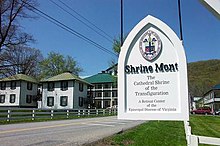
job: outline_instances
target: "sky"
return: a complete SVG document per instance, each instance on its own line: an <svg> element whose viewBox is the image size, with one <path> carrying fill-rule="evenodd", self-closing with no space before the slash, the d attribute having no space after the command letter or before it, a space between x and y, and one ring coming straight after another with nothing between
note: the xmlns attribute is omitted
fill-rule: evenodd
<svg viewBox="0 0 220 146"><path fill-rule="evenodd" d="M120 37L120 0L61 0L79 14L87 19L107 34L111 37L107 40L105 37L101 36L73 17L73 15L88 25L90 24L84 20L59 2L59 0L38 0L39 5L37 8L57 20L105 48L112 51L113 43L113 39ZM40 50L45 58L49 52L56 52L65 56L68 55L74 58L78 63L78 64L84 71L80 73L80 76L91 76L109 68L111 60L115 60L117 63L117 57L111 54L107 53L57 26L40 16L36 19L21 20L21 24L25 32L32 34L36 42L29 46ZM181 3L182 21L183 33L183 43L188 62L194 62L203 60L216 59L220 59L220 20L218 19L211 13L197 0L182 0ZM148 15L151 15L163 21L180 37L179 28L179 22L177 0L124 0L124 34L128 34L136 24ZM53 1L71 13L71 15L67 13L50 1Z"/></svg>

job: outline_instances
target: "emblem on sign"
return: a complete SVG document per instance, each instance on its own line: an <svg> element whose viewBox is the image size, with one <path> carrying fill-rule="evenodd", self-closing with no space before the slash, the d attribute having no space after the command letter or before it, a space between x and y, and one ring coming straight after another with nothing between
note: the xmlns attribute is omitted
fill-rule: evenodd
<svg viewBox="0 0 220 146"><path fill-rule="evenodd" d="M141 38L139 44L139 48L142 55L145 59L151 62L158 58L161 53L162 49L162 44L161 40L158 35L154 32L150 30L148 30Z"/></svg>

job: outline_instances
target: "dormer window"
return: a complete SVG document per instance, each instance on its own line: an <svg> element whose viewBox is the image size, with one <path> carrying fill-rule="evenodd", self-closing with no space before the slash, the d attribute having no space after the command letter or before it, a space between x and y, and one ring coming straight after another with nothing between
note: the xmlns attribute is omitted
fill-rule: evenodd
<svg viewBox="0 0 220 146"><path fill-rule="evenodd" d="M34 83L28 82L27 83L27 88L28 90L32 90L33 84Z"/></svg>
<svg viewBox="0 0 220 146"><path fill-rule="evenodd" d="M12 90L16 89L16 81L12 81L11 84L10 89L11 87L11 91Z"/></svg>
<svg viewBox="0 0 220 146"><path fill-rule="evenodd" d="M6 88L6 82L2 82L0 83L1 87L1 90L5 90Z"/></svg>
<svg viewBox="0 0 220 146"><path fill-rule="evenodd" d="M61 90L64 91L68 90L68 81L62 81L61 84Z"/></svg>
<svg viewBox="0 0 220 146"><path fill-rule="evenodd" d="M83 83L79 83L79 91L82 92L83 92Z"/></svg>
<svg viewBox="0 0 220 146"><path fill-rule="evenodd" d="M48 85L48 91L54 91L54 82L49 82Z"/></svg>

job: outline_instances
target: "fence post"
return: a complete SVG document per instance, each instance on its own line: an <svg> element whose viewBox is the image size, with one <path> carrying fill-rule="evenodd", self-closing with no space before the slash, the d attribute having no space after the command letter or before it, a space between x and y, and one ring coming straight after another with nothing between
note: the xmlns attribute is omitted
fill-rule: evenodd
<svg viewBox="0 0 220 146"><path fill-rule="evenodd" d="M80 117L80 110L78 110L78 117Z"/></svg>
<svg viewBox="0 0 220 146"><path fill-rule="evenodd" d="M190 146L191 140L190 142L191 138L191 126L189 125L189 121L185 121L184 119L184 125L185 133L187 144L187 146Z"/></svg>
<svg viewBox="0 0 220 146"><path fill-rule="evenodd" d="M85 114L85 110L83 108L83 117Z"/></svg>
<svg viewBox="0 0 220 146"><path fill-rule="evenodd" d="M10 109L8 109L7 114L7 122L11 121L10 120L10 113L11 113Z"/></svg>
<svg viewBox="0 0 220 146"><path fill-rule="evenodd" d="M88 116L90 116L90 109L88 109Z"/></svg>
<svg viewBox="0 0 220 146"><path fill-rule="evenodd" d="M54 113L53 115L53 110L51 110L51 119L53 119Z"/></svg>
<svg viewBox="0 0 220 146"><path fill-rule="evenodd" d="M68 120L69 116L69 110L67 110L67 114L66 115Z"/></svg>
<svg viewBox="0 0 220 146"><path fill-rule="evenodd" d="M111 113L111 109L109 109L109 116Z"/></svg>
<svg viewBox="0 0 220 146"><path fill-rule="evenodd" d="M97 108L96 110L96 114L97 116L99 112Z"/></svg>
<svg viewBox="0 0 220 146"><path fill-rule="evenodd" d="M103 116L105 116L105 109L103 109Z"/></svg>
<svg viewBox="0 0 220 146"><path fill-rule="evenodd" d="M198 137L195 135L191 135L190 138L190 146L198 146Z"/></svg>
<svg viewBox="0 0 220 146"><path fill-rule="evenodd" d="M32 113L32 121L35 120L35 110L33 108Z"/></svg>

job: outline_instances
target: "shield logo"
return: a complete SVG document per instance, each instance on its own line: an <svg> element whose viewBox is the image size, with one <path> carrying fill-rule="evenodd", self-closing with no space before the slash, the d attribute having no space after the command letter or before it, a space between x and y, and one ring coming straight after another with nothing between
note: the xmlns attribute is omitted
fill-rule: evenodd
<svg viewBox="0 0 220 146"><path fill-rule="evenodd" d="M145 59L151 62L157 59L161 53L162 49L162 43L160 37L154 32L150 30L149 30L145 33L144 33L140 40L139 44L139 48L142 55Z"/></svg>

